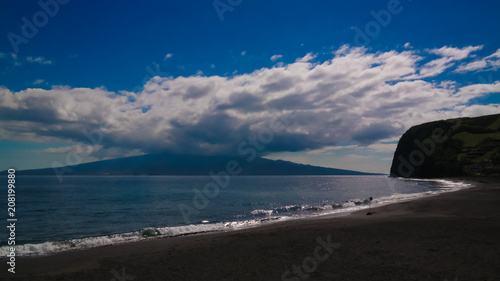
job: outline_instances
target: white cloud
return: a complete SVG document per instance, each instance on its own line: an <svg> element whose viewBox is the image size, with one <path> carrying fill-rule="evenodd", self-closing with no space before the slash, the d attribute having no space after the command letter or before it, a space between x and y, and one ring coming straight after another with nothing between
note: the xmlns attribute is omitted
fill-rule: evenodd
<svg viewBox="0 0 500 281"><path fill-rule="evenodd" d="M299 62L309 62L316 58L316 55L311 53L308 53L307 55L302 58L300 58L295 61Z"/></svg>
<svg viewBox="0 0 500 281"><path fill-rule="evenodd" d="M449 68L455 65L455 62L462 60L468 57L471 53L482 49L484 47L482 45L478 46L470 46L462 48L458 48L443 46L445 47L427 50L428 53L440 56L442 57L429 62L425 64L419 68L418 74L412 75L405 78L407 79L419 79L427 77L432 77L438 75L442 73Z"/></svg>
<svg viewBox="0 0 500 281"><path fill-rule="evenodd" d="M488 64L486 61L487 60L478 60L480 61L476 61L465 64L460 65L454 72L462 73L472 71L478 70L486 68Z"/></svg>
<svg viewBox="0 0 500 281"><path fill-rule="evenodd" d="M274 62L275 61L283 57L282 55L274 55L269 59Z"/></svg>
<svg viewBox="0 0 500 281"><path fill-rule="evenodd" d="M67 153L71 151L72 149L72 147L70 146L66 147L52 148L48 148L44 150L43 151L43 152L50 153Z"/></svg>
<svg viewBox="0 0 500 281"><path fill-rule="evenodd" d="M165 55L164 60L168 60L168 59L173 57L173 54L171 53L169 53Z"/></svg>
<svg viewBox="0 0 500 281"><path fill-rule="evenodd" d="M38 79L34 81L33 84L33 85L37 85L42 84L45 82L43 79Z"/></svg>
<svg viewBox="0 0 500 281"><path fill-rule="evenodd" d="M496 81L495 83L489 84L476 84L463 87L455 94L455 97L461 99L466 99L468 100L474 98L483 96L486 94L492 93L496 93L500 92L500 81Z"/></svg>
<svg viewBox="0 0 500 281"><path fill-rule="evenodd" d="M334 146L330 146L319 149L307 151L307 154L311 155L328 154L334 154L340 151L346 151L350 154L354 154L351 152L357 152L363 154L368 154L373 155L373 153L392 153L396 150L397 143L383 143L379 142L371 145L365 146L356 145ZM367 158L371 158L373 156L367 156ZM360 156L356 158L361 158Z"/></svg>
<svg viewBox="0 0 500 281"><path fill-rule="evenodd" d="M44 152L57 154L72 153L82 155L87 154L98 151L102 149L102 145L92 145L89 143L83 143L82 141L82 143L70 146L61 147L55 148L48 148L42 151Z"/></svg>
<svg viewBox="0 0 500 281"><path fill-rule="evenodd" d="M477 51L482 49L484 47L481 45L477 46L470 46L462 48L447 47L447 46L437 49L437 48L429 50L428 52L432 54L435 54L443 57L447 57L452 59L455 60L461 60L467 58L470 54L472 52Z"/></svg>
<svg viewBox="0 0 500 281"><path fill-rule="evenodd" d="M47 58L41 57L32 57L30 56L25 59L28 61L28 62L44 64L51 64L54 63L50 60L45 59Z"/></svg>
<svg viewBox="0 0 500 281"><path fill-rule="evenodd" d="M487 70L497 70L500 66L500 50L499 48L496 52L482 59L474 61L469 63L462 64L453 72L463 73L472 71Z"/></svg>
<svg viewBox="0 0 500 281"><path fill-rule="evenodd" d="M408 42L404 44L404 47L407 49L411 48L411 46L409 42Z"/></svg>
<svg viewBox="0 0 500 281"><path fill-rule="evenodd" d="M241 56L245 56L246 55L246 51L242 51L241 54Z"/></svg>
<svg viewBox="0 0 500 281"><path fill-rule="evenodd" d="M345 155L344 158L351 159L368 159L373 157L371 155L367 155L351 154L347 154L349 155Z"/></svg>
<svg viewBox="0 0 500 281"><path fill-rule="evenodd" d="M146 154L141 150L139 149L134 149L129 151L123 156L125 157L129 157L142 155Z"/></svg>
<svg viewBox="0 0 500 281"><path fill-rule="evenodd" d="M284 118L294 116L293 121L284 131L275 134L272 142L264 152L295 151L309 151L309 155L319 155L323 152L334 153L343 149L334 148L340 143L347 143L374 153L388 153L396 145L380 143L395 140L411 126L425 122L462 116L474 116L500 112L500 104L466 106L469 99L478 98L500 89L500 82L475 84L463 87L453 81L435 83L418 79L404 80L421 71L421 53L412 50L369 53L368 49L343 46L330 59L320 62L314 61L315 54L309 54L293 63L278 67L258 69L251 73L228 77L214 76L203 76L201 72L189 77L152 77L141 92L114 92L101 88L92 89L86 88L55 87L49 90L31 89L15 92L0 87L0 135L5 139L30 141L34 139L78 142L86 139L82 131L98 129L101 121L108 125L102 130L102 148L92 156L102 158L124 155L128 152L147 153L167 150L182 153L235 153L240 142L259 132L275 115L271 109L278 109ZM438 49L440 54L448 54L456 58L463 56L447 49Z"/></svg>
<svg viewBox="0 0 500 281"><path fill-rule="evenodd" d="M308 151L307 150L307 154L328 154L336 150L342 150L347 149L358 148L358 145L349 145L345 146L332 146L324 147L320 149L316 149Z"/></svg>
<svg viewBox="0 0 500 281"><path fill-rule="evenodd" d="M496 52L491 55L486 57L487 59L490 58L498 58L496 59L500 58L500 50L499 48Z"/></svg>
<svg viewBox="0 0 500 281"><path fill-rule="evenodd" d="M367 149L369 149L373 151L374 152L375 152L394 153L395 149L396 151L397 143L378 143L374 144L367 146Z"/></svg>

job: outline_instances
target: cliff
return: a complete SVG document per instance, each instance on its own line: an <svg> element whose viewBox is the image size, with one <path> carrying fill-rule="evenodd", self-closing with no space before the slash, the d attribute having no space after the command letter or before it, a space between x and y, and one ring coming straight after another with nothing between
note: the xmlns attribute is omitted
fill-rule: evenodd
<svg viewBox="0 0 500 281"><path fill-rule="evenodd" d="M419 178L434 178L470 175L500 174L500 114L491 115L473 118L461 118L437 121L414 126L404 133L399 142L395 152L390 172L392 176Z"/></svg>

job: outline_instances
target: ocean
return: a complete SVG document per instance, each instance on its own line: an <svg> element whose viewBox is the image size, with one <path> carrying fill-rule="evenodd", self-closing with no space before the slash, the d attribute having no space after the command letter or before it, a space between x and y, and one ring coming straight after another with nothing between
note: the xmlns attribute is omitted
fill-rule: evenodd
<svg viewBox="0 0 500 281"><path fill-rule="evenodd" d="M328 215L342 215L354 211L461 189L469 187L467 183L444 180L415 180L395 178L384 176L238 176L224 179L205 176L64 176L61 183L56 176L18 176L16 178L16 251L18 256L33 255L45 255L60 252L155 238L216 231L230 231L279 221ZM8 229L4 228L1 234L0 255L5 256L8 252Z"/></svg>

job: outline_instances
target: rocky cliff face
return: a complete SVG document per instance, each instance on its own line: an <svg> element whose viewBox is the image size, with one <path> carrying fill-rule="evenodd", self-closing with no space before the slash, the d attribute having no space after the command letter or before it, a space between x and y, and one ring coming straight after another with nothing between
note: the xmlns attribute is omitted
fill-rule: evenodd
<svg viewBox="0 0 500 281"><path fill-rule="evenodd" d="M438 121L427 123L410 128L401 138L395 152L390 172L392 176L420 178L432 178L460 176L470 174L500 174L500 114L471 118L462 118Z"/></svg>

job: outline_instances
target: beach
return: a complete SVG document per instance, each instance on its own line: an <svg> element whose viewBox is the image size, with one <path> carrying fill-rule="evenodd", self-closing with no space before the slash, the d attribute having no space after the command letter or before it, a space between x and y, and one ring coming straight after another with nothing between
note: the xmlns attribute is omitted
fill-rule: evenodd
<svg viewBox="0 0 500 281"><path fill-rule="evenodd" d="M0 278L4 280L60 280L273 280L500 280L500 182L498 178L471 179L474 187L467 189L406 202L392 204L371 209L372 215L366 215L367 209L341 217L325 217L285 221L237 231L199 234L149 240L77 251L70 251L43 257L18 257L16 261L16 274L7 272L6 258L2 259L3 267Z"/></svg>

